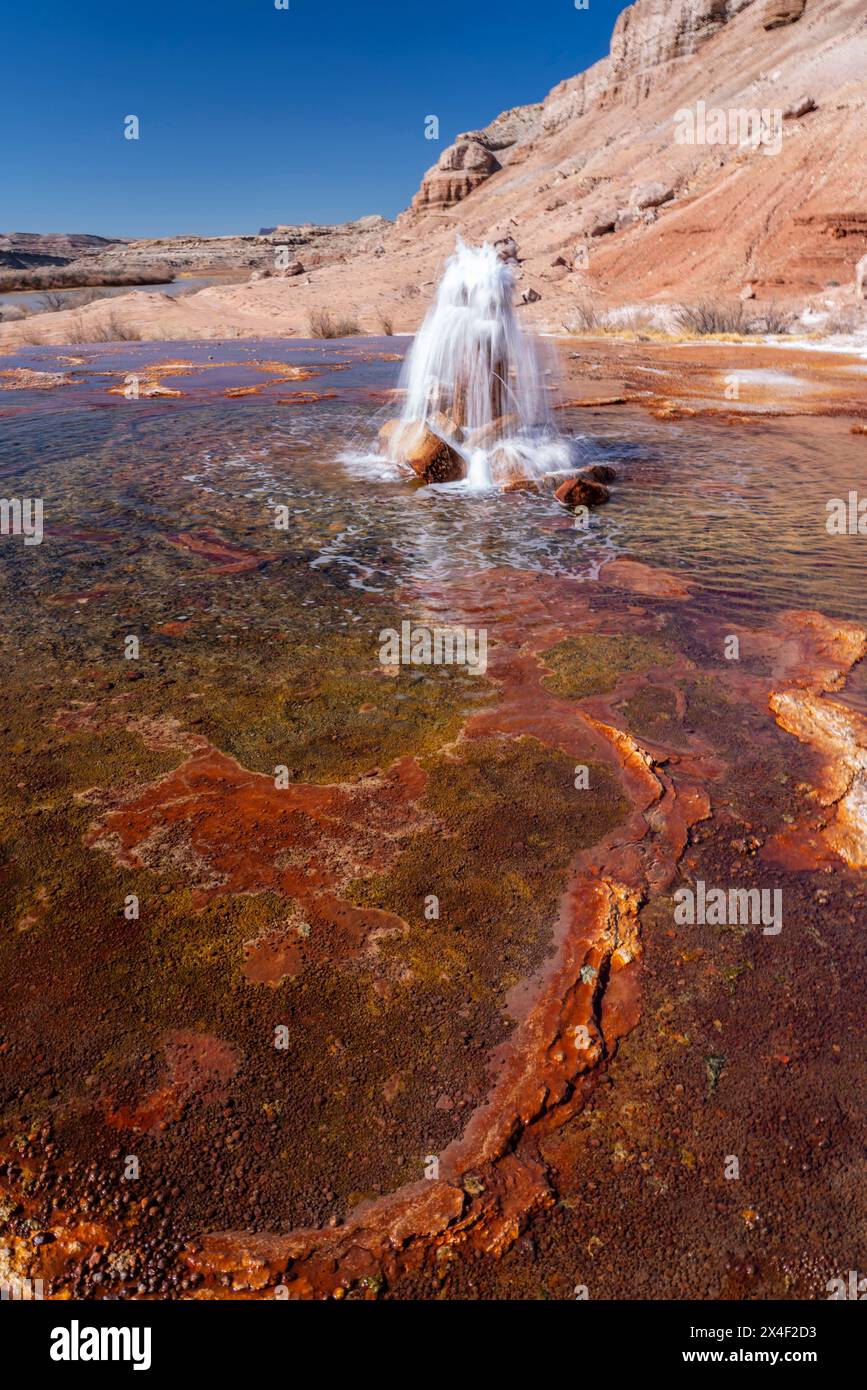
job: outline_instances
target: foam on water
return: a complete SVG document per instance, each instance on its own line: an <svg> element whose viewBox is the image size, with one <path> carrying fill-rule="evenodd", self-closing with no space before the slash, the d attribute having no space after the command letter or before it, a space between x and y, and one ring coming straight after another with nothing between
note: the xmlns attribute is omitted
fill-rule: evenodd
<svg viewBox="0 0 867 1390"><path fill-rule="evenodd" d="M468 470L462 488L476 491L517 478L532 478L568 469L573 460L574 444L557 433L552 424L549 395L554 359L544 365L539 346L523 334L513 306L515 287L512 269L489 243L473 248L458 239L456 251L447 263L435 301L417 335L405 365L401 382L406 394L401 420L408 425L421 421L446 440L463 456Z"/></svg>

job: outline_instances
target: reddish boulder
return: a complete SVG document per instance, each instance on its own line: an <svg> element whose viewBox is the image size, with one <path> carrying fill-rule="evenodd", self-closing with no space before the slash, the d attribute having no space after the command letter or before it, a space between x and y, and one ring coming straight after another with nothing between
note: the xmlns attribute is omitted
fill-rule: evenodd
<svg viewBox="0 0 867 1390"><path fill-rule="evenodd" d="M609 491L605 486L586 477L576 476L565 480L556 489L554 494L556 499L564 506L572 510L580 506L590 506L601 505L609 500Z"/></svg>
<svg viewBox="0 0 867 1390"><path fill-rule="evenodd" d="M460 454L445 440L441 438L422 422L404 422L400 420L393 420L386 423L379 431L380 448L392 458L409 467L426 483L440 483L460 480L465 474L465 463Z"/></svg>
<svg viewBox="0 0 867 1390"><path fill-rule="evenodd" d="M465 476L465 462L453 447L423 425L418 425L403 438L400 443L402 458L425 483L442 483L460 480Z"/></svg>
<svg viewBox="0 0 867 1390"><path fill-rule="evenodd" d="M539 485L535 480L524 478L515 478L508 481L502 485L501 491L506 494L522 492L537 494L540 490Z"/></svg>
<svg viewBox="0 0 867 1390"><path fill-rule="evenodd" d="M616 471L611 465L605 464L596 464L581 470L580 476L591 481L604 484L615 480L616 476Z"/></svg>
<svg viewBox="0 0 867 1390"><path fill-rule="evenodd" d="M467 445L472 448L485 448L514 433L519 429L521 424L520 417L517 413L511 412L497 417L487 424L471 431L467 437Z"/></svg>
<svg viewBox="0 0 867 1390"><path fill-rule="evenodd" d="M398 418L388 421L381 427L378 433L378 440L381 452L387 455L397 457L398 434L404 423Z"/></svg>

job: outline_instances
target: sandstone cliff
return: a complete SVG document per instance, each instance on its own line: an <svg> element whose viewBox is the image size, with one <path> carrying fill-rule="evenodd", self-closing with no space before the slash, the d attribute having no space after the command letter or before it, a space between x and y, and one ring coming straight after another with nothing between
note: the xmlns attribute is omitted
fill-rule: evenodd
<svg viewBox="0 0 867 1390"><path fill-rule="evenodd" d="M867 252L867 12L864 0L637 0L616 19L608 57L563 81L537 103L504 111L483 129L460 134L448 144L397 222L325 261L310 276L202 291L183 303L184 320L191 330L306 332L311 309L353 306L364 328L375 331L383 314L399 329L415 328L456 237L514 243L525 317L535 327L559 331L588 303L598 308L746 297L800 311L808 304L855 304L856 265Z"/></svg>

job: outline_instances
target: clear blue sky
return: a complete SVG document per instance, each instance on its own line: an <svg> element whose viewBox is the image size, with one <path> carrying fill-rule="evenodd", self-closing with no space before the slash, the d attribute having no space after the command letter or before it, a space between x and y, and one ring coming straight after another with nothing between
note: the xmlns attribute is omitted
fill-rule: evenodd
<svg viewBox="0 0 867 1390"><path fill-rule="evenodd" d="M332 222L378 211L392 217L407 204L422 174L456 133L483 125L508 106L540 100L557 81L578 72L607 52L611 30L624 0L590 0L589 9L579 11L571 0L289 0L289 10L276 10L274 0L89 0L45 4L32 0L6 11L0 95L0 231L72 231L124 236L255 231L259 226L307 221ZM123 139L123 118L133 113L141 119L139 142ZM440 117L440 143L424 140L424 118Z"/></svg>

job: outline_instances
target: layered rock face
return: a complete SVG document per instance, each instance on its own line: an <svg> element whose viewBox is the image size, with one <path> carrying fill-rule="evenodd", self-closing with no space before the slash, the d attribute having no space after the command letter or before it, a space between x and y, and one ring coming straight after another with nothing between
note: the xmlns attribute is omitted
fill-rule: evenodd
<svg viewBox="0 0 867 1390"><path fill-rule="evenodd" d="M442 153L436 165L427 172L412 205L415 210L430 208L448 208L459 202L501 167L483 134L475 132L462 135Z"/></svg>
<svg viewBox="0 0 867 1390"><path fill-rule="evenodd" d="M779 299L786 290L803 297L855 283L855 267L867 248L867 192L863 179L863 124L867 95L867 37L862 0L636 0L615 22L609 56L556 86L541 103L510 110L444 152L400 222L404 238L432 210L469 240L515 238L523 278L522 297L527 305L541 304L532 316L551 325L552 301L564 305L568 291L620 300L670 299L710 293L738 295L746 283ZM701 104L725 114L767 115L766 131L778 133L775 144L674 137L678 115Z"/></svg>
<svg viewBox="0 0 867 1390"><path fill-rule="evenodd" d="M646 96L651 86L668 65L691 56L735 15L751 4L754 0L639 0L618 16L612 36L609 63L608 97L614 96L625 88L634 96Z"/></svg>
<svg viewBox="0 0 867 1390"><path fill-rule="evenodd" d="M0 235L0 267L8 269L28 269L40 267L65 265L85 255L97 254L111 247L122 246L120 241L93 235L53 233L44 234L12 232Z"/></svg>
<svg viewBox="0 0 867 1390"><path fill-rule="evenodd" d="M343 224L325 225L310 224L277 226L253 235L208 237L186 236L124 240L85 235L11 233L0 237L0 269L28 270L56 266L67 267L70 285L75 284L75 272L80 269L83 275L122 273L126 276L152 271L156 265L177 273L192 272L204 273L249 270L265 275L281 270L286 276L300 275L302 271L367 254L376 254L392 225L389 220L376 214ZM288 247L290 256L278 261L277 252Z"/></svg>
<svg viewBox="0 0 867 1390"><path fill-rule="evenodd" d="M763 26L768 30L792 23L800 19L804 12L807 0L766 0L763 17Z"/></svg>
<svg viewBox="0 0 867 1390"><path fill-rule="evenodd" d="M581 328L583 313L640 308L656 326L670 326L670 305L738 299L746 292L759 320L771 304L794 316L813 309L832 318L861 310L865 299L856 297L856 268L867 253L867 187L864 180L864 134L867 105L867 29L864 0L637 0L617 18L608 57L557 84L542 101L505 110L485 127L459 135L425 176L415 198L394 226L368 219L342 227L273 228L257 238L177 238L100 252L150 263L157 255L178 270L202 270L217 263L268 270L276 241L292 247L290 258L316 274L263 275L253 287L211 287L183 300L184 330L219 333L228 325L279 324L282 331L307 332L312 311L350 303L368 332L386 320L399 330L415 330L459 234L469 243L491 242L515 263L521 316L528 325L556 332ZM711 141L701 132L684 141L676 138L680 119L700 108L735 121L735 137ZM743 117L774 135L773 145L742 139ZM114 298L111 313L124 313L124 301ZM0 326L0 341L16 330Z"/></svg>
<svg viewBox="0 0 867 1390"><path fill-rule="evenodd" d="M373 251L392 224L384 217L372 216L343 224L325 225L308 224L279 226L255 235L211 237L183 236L136 240L108 247L92 263L102 269L121 267L125 269L159 263L178 271L214 269L274 268L276 249L282 246L290 247L293 256L302 253L305 266L313 266L344 257Z"/></svg>

